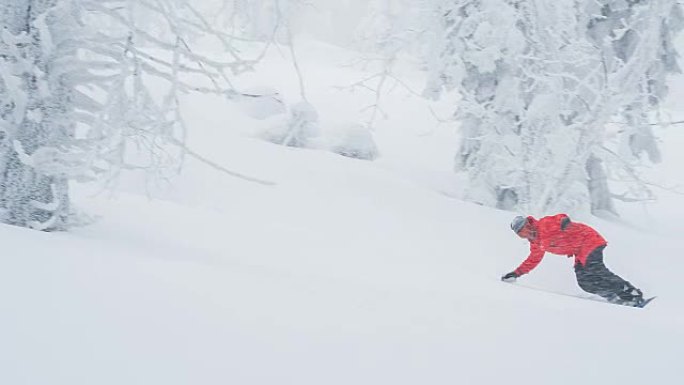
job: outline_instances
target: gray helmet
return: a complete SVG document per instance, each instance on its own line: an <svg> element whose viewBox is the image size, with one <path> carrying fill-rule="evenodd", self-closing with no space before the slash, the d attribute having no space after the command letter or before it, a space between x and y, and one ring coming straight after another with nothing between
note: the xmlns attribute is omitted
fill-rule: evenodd
<svg viewBox="0 0 684 385"><path fill-rule="evenodd" d="M512 230L516 232L517 233L525 226L527 222L527 218L522 216L516 216L512 221L510 225Z"/></svg>

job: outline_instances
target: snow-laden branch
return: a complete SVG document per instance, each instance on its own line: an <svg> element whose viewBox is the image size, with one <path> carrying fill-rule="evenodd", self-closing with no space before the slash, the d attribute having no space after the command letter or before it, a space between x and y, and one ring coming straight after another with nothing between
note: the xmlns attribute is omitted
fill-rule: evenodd
<svg viewBox="0 0 684 385"><path fill-rule="evenodd" d="M45 1L17 0L9 4L0 4L0 96L0 174L4 178L0 184L0 219L4 222L46 230L66 228L69 214L68 180L100 179L113 181L123 170L142 170L152 178L167 179L179 172L185 155L192 156L225 173L261 184L269 182L236 173L214 163L184 147L187 128L181 115L180 96L192 92L220 95L229 99L240 96L233 86L233 78L253 69L271 43L261 42L227 33L208 21L192 2L183 0L51 0ZM218 54L193 49L193 42L219 42L222 49ZM242 51L255 52L251 57Z"/></svg>

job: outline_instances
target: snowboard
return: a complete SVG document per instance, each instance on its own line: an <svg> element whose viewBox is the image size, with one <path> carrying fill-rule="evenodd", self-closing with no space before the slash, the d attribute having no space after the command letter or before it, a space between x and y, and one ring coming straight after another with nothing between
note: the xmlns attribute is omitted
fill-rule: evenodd
<svg viewBox="0 0 684 385"><path fill-rule="evenodd" d="M635 307L643 308L654 299L658 296L654 296L649 298L648 298L644 300L644 302L640 305Z"/></svg>
<svg viewBox="0 0 684 385"><path fill-rule="evenodd" d="M522 284L515 282L510 282L502 281L515 286L528 289L545 292L551 294L577 298L580 299L606 303L610 304L630 307L643 308L648 305L651 301L658 296L655 296L645 299L641 305L635 306L626 304L616 303L610 302L598 296L592 295L586 295L572 294L550 290L545 289L533 286Z"/></svg>

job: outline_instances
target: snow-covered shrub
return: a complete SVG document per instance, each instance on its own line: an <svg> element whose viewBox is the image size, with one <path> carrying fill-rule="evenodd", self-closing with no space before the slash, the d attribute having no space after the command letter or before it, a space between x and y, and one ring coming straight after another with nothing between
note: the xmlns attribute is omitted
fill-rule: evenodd
<svg viewBox="0 0 684 385"><path fill-rule="evenodd" d="M317 111L311 104L305 101L300 101L290 107L288 118L282 122L273 126L266 130L261 135L262 138L273 143L293 147L308 147L312 139L319 136L320 132Z"/></svg>
<svg viewBox="0 0 684 385"><path fill-rule="evenodd" d="M372 132L366 127L362 125L352 125L339 130L331 135L330 139L328 140L330 151L347 157L365 160L375 160L378 156L378 149L373 137Z"/></svg>

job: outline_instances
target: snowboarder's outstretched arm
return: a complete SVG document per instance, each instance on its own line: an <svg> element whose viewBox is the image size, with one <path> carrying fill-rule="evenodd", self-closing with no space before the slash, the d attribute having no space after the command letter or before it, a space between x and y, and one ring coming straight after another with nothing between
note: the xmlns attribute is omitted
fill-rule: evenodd
<svg viewBox="0 0 684 385"><path fill-rule="evenodd" d="M530 245L530 254L522 264L517 268L513 271L520 276L528 273L532 270L540 263L544 256L545 252L539 244L531 242Z"/></svg>
<svg viewBox="0 0 684 385"><path fill-rule="evenodd" d="M528 273L536 267L541 261L545 253L543 249L537 244L530 242L530 254L521 265L512 272L505 275L501 278L504 281L511 281L518 277Z"/></svg>

